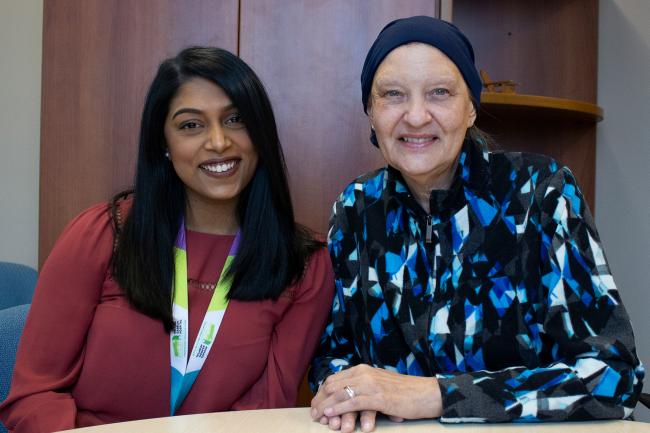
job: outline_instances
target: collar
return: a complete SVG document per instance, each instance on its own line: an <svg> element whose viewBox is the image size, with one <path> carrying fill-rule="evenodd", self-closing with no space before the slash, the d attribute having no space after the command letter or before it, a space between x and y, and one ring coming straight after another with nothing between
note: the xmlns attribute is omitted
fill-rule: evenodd
<svg viewBox="0 0 650 433"><path fill-rule="evenodd" d="M491 197L490 192L491 188L489 164L490 154L475 143L467 139L463 144L452 183L448 190L433 190L430 195L430 203L431 215L443 219L461 209L466 202L465 198L470 191L472 195L487 199ZM428 216L424 210L415 199L400 171L391 166L387 166L387 189L391 197L394 197L420 216Z"/></svg>

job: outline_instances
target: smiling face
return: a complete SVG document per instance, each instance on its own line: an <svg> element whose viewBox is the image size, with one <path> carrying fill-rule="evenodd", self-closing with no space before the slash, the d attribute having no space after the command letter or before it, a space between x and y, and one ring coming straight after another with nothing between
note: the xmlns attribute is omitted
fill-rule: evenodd
<svg viewBox="0 0 650 433"><path fill-rule="evenodd" d="M466 83L455 64L439 50L427 44L413 43L398 47L387 55L378 68L373 81L368 113L382 153L388 164L399 170L411 188L419 190L448 189L451 183L466 131L474 123L476 115Z"/></svg>
<svg viewBox="0 0 650 433"><path fill-rule="evenodd" d="M258 156L240 114L226 93L218 86L204 78L192 78L181 86L171 101L165 123L164 132L172 165L176 173L184 184L189 204L227 205L233 207L241 193L253 177L258 161Z"/></svg>

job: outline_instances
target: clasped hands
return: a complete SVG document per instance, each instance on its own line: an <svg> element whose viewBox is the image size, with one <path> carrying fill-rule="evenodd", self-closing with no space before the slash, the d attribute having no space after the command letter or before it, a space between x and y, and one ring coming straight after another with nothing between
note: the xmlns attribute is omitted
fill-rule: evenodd
<svg viewBox="0 0 650 433"><path fill-rule="evenodd" d="M341 432L353 432L358 418L363 432L374 430L376 414L381 412L393 421L400 422L405 419L436 418L442 414L441 394L437 379L432 377L408 376L363 364L353 367L330 376L323 382L311 403L311 415L313 419L328 425L333 430L341 430Z"/></svg>

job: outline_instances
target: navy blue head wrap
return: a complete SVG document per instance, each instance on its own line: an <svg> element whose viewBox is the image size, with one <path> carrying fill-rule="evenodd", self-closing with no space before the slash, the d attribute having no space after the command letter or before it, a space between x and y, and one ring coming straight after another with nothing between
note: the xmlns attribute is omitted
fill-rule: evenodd
<svg viewBox="0 0 650 433"><path fill-rule="evenodd" d="M384 27L370 49L365 60L361 76L362 96L364 111L367 112L368 101L373 80L377 69L386 56L393 50L399 46L414 42L419 42L431 45L441 51L456 65L464 79L472 96L472 101L478 113L482 82L474 64L474 51L468 39L456 26L445 21L427 16L414 16L393 21ZM374 133L370 136L373 144L377 145Z"/></svg>

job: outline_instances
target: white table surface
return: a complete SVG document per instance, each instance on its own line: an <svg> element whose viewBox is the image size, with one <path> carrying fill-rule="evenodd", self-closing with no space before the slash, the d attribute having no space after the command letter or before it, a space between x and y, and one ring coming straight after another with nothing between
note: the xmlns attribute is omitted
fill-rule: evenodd
<svg viewBox="0 0 650 433"><path fill-rule="evenodd" d="M309 408L294 408L290 409L279 409L213 413L160 418L112 424L71 430L77 433L216 433L250 432L287 433L297 432L318 433L326 433L330 431L327 427L312 421L309 415ZM379 419L375 432L381 433L395 433L400 432L415 433L419 432L436 433L442 432L465 433L521 433L525 432L542 433L558 432L567 433L598 433L602 432L625 433L650 433L650 423L626 421L605 421L570 423L508 424L442 424L435 420L426 420L406 421L402 423L393 423L386 419Z"/></svg>

